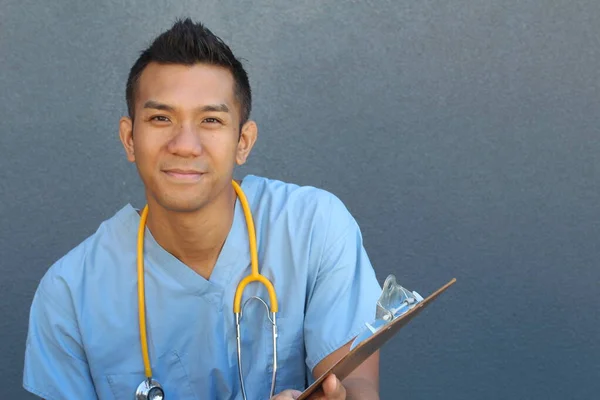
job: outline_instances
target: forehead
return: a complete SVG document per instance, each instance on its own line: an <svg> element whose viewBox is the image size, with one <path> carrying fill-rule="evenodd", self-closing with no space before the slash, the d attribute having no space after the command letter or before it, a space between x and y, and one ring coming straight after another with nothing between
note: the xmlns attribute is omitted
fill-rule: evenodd
<svg viewBox="0 0 600 400"><path fill-rule="evenodd" d="M158 101L181 108L194 107L206 104L226 104L231 107L235 103L234 86L234 80L230 71L222 67L203 64L186 65L150 63L143 71L137 84L136 107L150 100Z"/></svg>

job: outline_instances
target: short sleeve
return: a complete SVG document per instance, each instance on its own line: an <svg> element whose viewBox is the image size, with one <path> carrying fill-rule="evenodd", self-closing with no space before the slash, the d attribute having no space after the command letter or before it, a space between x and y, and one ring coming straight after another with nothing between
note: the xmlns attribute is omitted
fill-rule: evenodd
<svg viewBox="0 0 600 400"><path fill-rule="evenodd" d="M50 271L42 280L35 294L30 311L29 326L25 354L23 381L23 387L28 391L47 400L70 399L94 399L96 395L85 356L68 289L60 279L53 278Z"/></svg>
<svg viewBox="0 0 600 400"><path fill-rule="evenodd" d="M304 328L305 345L307 353L307 365L311 371L324 358L356 337L364 328L366 323L374 319L376 311L376 303L381 293L381 289L363 244L362 236L358 224L338 198L332 195L330 208L325 224L327 231L325 242L312 289L309 293L305 315Z"/></svg>

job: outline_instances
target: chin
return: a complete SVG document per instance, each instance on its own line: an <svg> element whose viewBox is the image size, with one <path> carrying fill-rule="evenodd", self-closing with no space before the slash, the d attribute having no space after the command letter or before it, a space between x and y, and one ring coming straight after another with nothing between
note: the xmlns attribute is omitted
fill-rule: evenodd
<svg viewBox="0 0 600 400"><path fill-rule="evenodd" d="M173 212L184 213L188 213L195 212L203 208L207 203L206 199L204 199L197 197L187 199L179 199L169 198L157 199L160 206L166 210Z"/></svg>
<svg viewBox="0 0 600 400"><path fill-rule="evenodd" d="M208 186L206 181L204 185L197 185L175 186L167 185L150 190L148 192L159 206L165 210L172 212L185 213L192 213L200 210L213 202L218 201L222 192L216 192L213 184Z"/></svg>

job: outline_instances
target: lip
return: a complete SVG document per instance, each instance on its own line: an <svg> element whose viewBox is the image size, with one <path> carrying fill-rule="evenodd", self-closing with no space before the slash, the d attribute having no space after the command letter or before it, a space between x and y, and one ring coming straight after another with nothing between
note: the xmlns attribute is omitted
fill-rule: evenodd
<svg viewBox="0 0 600 400"><path fill-rule="evenodd" d="M195 170L175 169L163 170L163 172L169 177L176 180L181 181L191 182L199 180L204 174L201 172Z"/></svg>

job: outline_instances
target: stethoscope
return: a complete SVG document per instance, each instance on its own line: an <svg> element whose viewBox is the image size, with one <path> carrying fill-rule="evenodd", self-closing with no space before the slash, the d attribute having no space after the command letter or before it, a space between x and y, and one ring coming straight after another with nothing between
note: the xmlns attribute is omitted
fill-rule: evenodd
<svg viewBox="0 0 600 400"><path fill-rule="evenodd" d="M264 276L259 273L255 230L251 211L244 193L236 181L231 182L242 206L247 226L251 259L251 273L240 281L236 289L233 311L235 316L238 366L239 377L243 399L247 400L242 369L241 338L241 323L243 307L241 303L243 292L248 284L254 282L262 283L267 289L271 304L270 308L260 297L254 296L245 301L244 307L249 300L255 299L260 301L266 308L268 317L272 325L273 347L273 367L272 380L269 398L273 397L274 393L277 368L277 333L276 314L278 310L278 302L273 284ZM146 379L138 387L135 394L135 400L164 400L165 392L160 383L152 377L152 372L150 364L147 338L145 306L144 271L144 236L148 210L147 204L142 211L138 230L137 247L138 309L139 313L140 341Z"/></svg>

